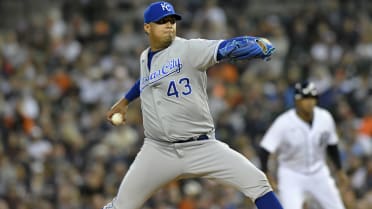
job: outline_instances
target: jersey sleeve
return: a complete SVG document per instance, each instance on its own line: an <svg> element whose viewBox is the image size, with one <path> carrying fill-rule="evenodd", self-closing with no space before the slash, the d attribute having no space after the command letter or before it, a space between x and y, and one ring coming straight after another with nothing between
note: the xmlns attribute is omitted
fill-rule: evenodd
<svg viewBox="0 0 372 209"><path fill-rule="evenodd" d="M274 122L265 134L261 142L260 141L260 146L265 149L269 152L271 153L275 152L278 148L282 139L283 128L279 119L276 119Z"/></svg>
<svg viewBox="0 0 372 209"><path fill-rule="evenodd" d="M196 69L201 70L205 70L209 67L217 63L217 55L218 47L222 40L216 40L196 39L191 39L188 43L188 53L187 58L190 64Z"/></svg>
<svg viewBox="0 0 372 209"><path fill-rule="evenodd" d="M336 128L335 122L332 116L329 112L327 112L329 120L330 125L329 129L330 127L330 139L328 140L328 144L331 145L337 144L339 140L337 133Z"/></svg>

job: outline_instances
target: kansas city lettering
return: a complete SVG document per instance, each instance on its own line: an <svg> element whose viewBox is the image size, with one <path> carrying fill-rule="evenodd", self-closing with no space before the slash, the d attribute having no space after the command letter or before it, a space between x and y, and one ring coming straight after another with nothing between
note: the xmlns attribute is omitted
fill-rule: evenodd
<svg viewBox="0 0 372 209"><path fill-rule="evenodd" d="M182 64L180 58L174 58L170 60L159 69L152 72L147 76L141 78L141 83L140 87L141 91L148 85L160 80L165 77L171 74L175 73L179 73L182 68Z"/></svg>

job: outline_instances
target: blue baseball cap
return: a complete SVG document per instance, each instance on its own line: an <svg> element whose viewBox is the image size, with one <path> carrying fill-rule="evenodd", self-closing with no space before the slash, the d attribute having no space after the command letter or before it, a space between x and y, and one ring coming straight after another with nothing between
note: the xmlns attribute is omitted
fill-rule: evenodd
<svg viewBox="0 0 372 209"><path fill-rule="evenodd" d="M146 9L144 13L144 23L146 23L155 22L167 16L173 16L177 19L175 20L180 20L182 19L181 16L176 13L175 12L174 8L170 3L162 1L158 1L160 2L155 2L149 5Z"/></svg>

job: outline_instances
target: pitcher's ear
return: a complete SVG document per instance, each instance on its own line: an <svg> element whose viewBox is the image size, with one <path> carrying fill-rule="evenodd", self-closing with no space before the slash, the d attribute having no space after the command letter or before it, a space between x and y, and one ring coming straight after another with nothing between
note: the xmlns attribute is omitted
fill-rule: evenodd
<svg viewBox="0 0 372 209"><path fill-rule="evenodd" d="M150 26L151 28L150 24L146 24L145 22L144 26L144 30L146 34L149 34Z"/></svg>

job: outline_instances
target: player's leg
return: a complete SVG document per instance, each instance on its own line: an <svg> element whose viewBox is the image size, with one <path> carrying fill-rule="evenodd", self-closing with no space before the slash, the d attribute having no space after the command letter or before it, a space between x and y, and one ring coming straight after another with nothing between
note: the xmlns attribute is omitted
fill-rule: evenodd
<svg viewBox="0 0 372 209"><path fill-rule="evenodd" d="M309 183L310 187L309 192L318 203L324 208L341 209L345 209L340 195L335 183L334 179L328 174L327 176L323 175L318 175L314 177L312 183Z"/></svg>
<svg viewBox="0 0 372 209"><path fill-rule="evenodd" d="M205 174L206 178L214 179L221 182L232 186L238 189L254 201L259 209L282 209L281 205L273 193L272 190L264 173L254 166L249 160L239 153L229 148L226 144L216 140L205 141L206 144L197 149L188 150L186 159L190 169L187 171L195 174Z"/></svg>
<svg viewBox="0 0 372 209"><path fill-rule="evenodd" d="M107 204L103 209L137 209L159 188L180 175L182 169L182 163L178 158L177 154L172 147L163 147L159 144L149 140L145 140L144 144L129 169L121 183L118 193L111 203Z"/></svg>
<svg viewBox="0 0 372 209"><path fill-rule="evenodd" d="M284 168L279 168L278 171L278 187L280 200L283 206L283 208L288 209L302 209L305 199L305 193L302 187L307 185L303 185L304 183L304 179L302 179L302 175L289 170Z"/></svg>

